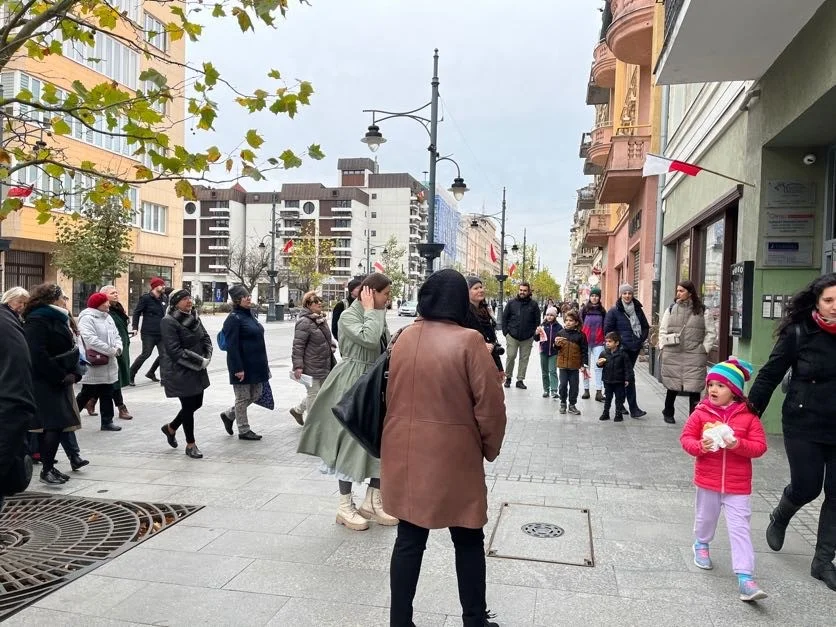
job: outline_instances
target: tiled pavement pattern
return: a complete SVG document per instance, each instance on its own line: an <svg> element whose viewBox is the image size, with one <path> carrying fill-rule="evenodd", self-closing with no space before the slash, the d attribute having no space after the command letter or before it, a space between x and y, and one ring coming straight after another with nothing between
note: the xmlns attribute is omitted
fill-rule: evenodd
<svg viewBox="0 0 836 627"><path fill-rule="evenodd" d="M60 491L102 498L119 498L205 505L198 513L12 617L7 625L193 625L372 626L388 624L388 567L395 529L375 526L363 533L335 526L336 482L318 475L316 460L295 454L298 427L285 410L301 396L302 387L287 380L292 323L276 323L268 333L278 407L274 414L258 409L250 417L253 428L264 435L262 442L244 442L226 435L217 414L232 401L221 352L210 367L213 382L198 418L197 441L206 457L196 462L167 447L158 428L178 410L157 384L143 383L125 394L135 419L117 434L96 431L97 418L85 418L79 442L91 463ZM649 413L647 420L599 423L600 403L581 400L582 416L559 415L554 400L541 398L536 354L529 365L528 391L508 389L509 430L500 458L489 467L490 534L501 501L590 508L596 564L594 568L488 558L488 600L501 625L809 625L833 625L836 614L836 595L808 575L819 504L805 508L789 530L784 552L771 553L762 534L788 474L780 438L770 438L771 450L755 466L752 527L757 556L758 579L771 598L753 606L738 601L723 522L711 549L716 569L702 572L691 563L692 463L677 443L686 401L680 401L677 427L663 424L660 415L664 390L639 368L639 402ZM460 625L452 546L446 532L432 533L415 604L417 626ZM223 319L205 319L213 336ZM393 328L408 321L391 318Z"/></svg>

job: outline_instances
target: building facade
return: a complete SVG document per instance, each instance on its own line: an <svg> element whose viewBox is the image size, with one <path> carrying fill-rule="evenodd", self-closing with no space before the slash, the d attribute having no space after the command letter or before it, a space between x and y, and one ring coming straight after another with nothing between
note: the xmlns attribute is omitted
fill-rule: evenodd
<svg viewBox="0 0 836 627"><path fill-rule="evenodd" d="M174 41L163 32L147 25L168 23L174 19L169 6L183 7L181 0L165 5L155 2L120 0L112 4L125 14L112 34L99 30L93 47L66 44L62 55L50 55L41 60L18 56L11 60L0 77L6 99L26 89L39 99L50 84L65 93L72 91L72 83L77 80L90 87L109 79L132 91L146 89L139 77L145 69L155 69L166 76L170 85L182 85L185 78L185 39ZM128 195L136 212L135 228L131 232L133 258L128 273L114 280L124 304L131 308L148 288L148 280L158 275L179 288L182 275L182 201L178 199L172 181L156 181L133 187ZM58 282L66 292L73 294L73 308L76 312L83 307L89 293L98 286L86 285L63 276L51 261L56 239L55 223L37 224L37 212L29 205L2 221L2 237L9 241L9 249L0 255L3 289L18 285L29 288L45 281ZM102 131L106 128L103 116L93 125L97 130L86 128L77 120L70 120L71 132L63 137L41 132L40 139L72 156L74 162L90 161L97 164L107 164L110 172L132 172L141 162L130 155L136 150L120 137ZM67 214L81 210L82 187L92 182L85 177L54 179L38 166L16 171L8 185L34 186L36 198L38 190L50 190L63 198ZM173 99L165 104L166 132L172 144L182 145L184 141L184 101L182 95L172 90ZM16 123L27 126L29 136L49 123L48 115L15 103L6 114ZM153 46L155 54L168 60L146 57L124 43L125 38Z"/></svg>
<svg viewBox="0 0 836 627"><path fill-rule="evenodd" d="M593 284L601 286L606 306L614 303L620 283L633 284L637 298L649 306L652 291L657 191L656 177L642 178L642 170L646 153L658 151L659 97L653 84L652 63L662 40L663 14L661 5L653 0L607 0L604 7L600 39L594 50L586 103L595 107L593 130L582 134L580 156L584 161L584 173L595 177L590 189L594 191L595 204L590 207L588 195L579 199L572 241L572 276L567 276L568 297L582 299Z"/></svg>
<svg viewBox="0 0 836 627"><path fill-rule="evenodd" d="M698 2L667 2L664 46L657 67L657 80L666 87L668 137L666 156L694 163L748 184L741 184L705 171L695 177L667 176L663 185L664 208L662 282L663 302L670 302L676 282L688 277L700 288L709 307L715 311L719 333L712 360L735 354L752 361L757 370L766 360L774 342L774 331L788 297L821 273L836 271L836 124L832 113L836 104L836 44L832 35L836 26L836 4L819 0L795 1L790 12L780 3L763 3L753 12L735 3L707 0ZM778 390L763 421L769 432L780 432L780 394ZM741 288L741 276L748 280L751 291Z"/></svg>

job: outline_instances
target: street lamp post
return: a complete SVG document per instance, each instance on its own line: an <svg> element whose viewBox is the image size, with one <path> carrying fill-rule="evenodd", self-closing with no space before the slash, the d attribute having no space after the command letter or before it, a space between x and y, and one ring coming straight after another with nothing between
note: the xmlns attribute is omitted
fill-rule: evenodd
<svg viewBox="0 0 836 627"><path fill-rule="evenodd" d="M522 268L522 281L525 282L526 280L526 272L527 266L526 262L527 246L526 244L527 240L527 229L524 227L523 249Z"/></svg>
<svg viewBox="0 0 836 627"><path fill-rule="evenodd" d="M433 75L431 83L431 99L429 103L414 110L402 112L393 112L374 109L367 109L363 112L372 113L372 122L362 142L367 144L373 153L386 141L376 123L398 117L410 118L419 122L429 134L430 144L428 148L430 155L428 191L431 197L429 201L427 242L417 245L419 253L426 261L426 277L432 274L434 260L440 256L445 246L444 243L435 242L436 182L436 173L437 163L445 160L453 162L457 168L457 174L449 190L459 202L468 190L457 163L448 156L440 158L437 145L439 89L438 65L439 57L437 48L434 52ZM430 107L430 119L424 118L416 113ZM376 118L376 114L383 114L384 117Z"/></svg>
<svg viewBox="0 0 836 627"><path fill-rule="evenodd" d="M270 268L267 273L270 281L270 288L268 298L268 308L266 322L273 322L277 321L275 283L277 272L275 266L276 223L276 197L274 193L272 197L271 222L271 229L270 233L271 239Z"/></svg>

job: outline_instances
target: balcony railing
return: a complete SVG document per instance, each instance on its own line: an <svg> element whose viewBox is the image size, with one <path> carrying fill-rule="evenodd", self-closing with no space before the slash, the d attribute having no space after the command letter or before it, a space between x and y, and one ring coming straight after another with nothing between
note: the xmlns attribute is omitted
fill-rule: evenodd
<svg viewBox="0 0 836 627"><path fill-rule="evenodd" d="M589 149L592 143L592 134L588 132L582 133L580 146L579 151L579 156L582 160L588 158Z"/></svg>
<svg viewBox="0 0 836 627"><path fill-rule="evenodd" d="M664 35L665 43L667 43L671 33L679 17L680 12L686 0L665 0L665 18Z"/></svg>

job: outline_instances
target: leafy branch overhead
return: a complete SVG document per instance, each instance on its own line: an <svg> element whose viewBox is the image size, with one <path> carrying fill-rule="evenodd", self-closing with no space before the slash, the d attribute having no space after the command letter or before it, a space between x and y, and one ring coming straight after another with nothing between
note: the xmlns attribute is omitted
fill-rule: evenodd
<svg viewBox="0 0 836 627"><path fill-rule="evenodd" d="M288 148L277 154L263 154L264 139L256 128L250 129L237 146L211 146L191 152L181 139L184 127L196 133L214 131L220 112L218 95L222 90L231 94L235 102L249 113L268 112L293 119L301 107L309 105L314 91L307 80L286 81L277 69L266 70L264 87L248 92L239 90L231 79L222 75L210 61L194 64L182 62L166 53L202 38L204 25L197 21L234 19L242 32L254 31L257 26L276 28L276 18L286 16L290 0L227 0L214 4L170 2L140 3L133 0L0 0L0 71L4 76L3 85L15 84L16 93L0 92L4 134L0 147L0 180L34 187L33 203L42 223L50 219L51 210L63 207L66 195L87 193L79 180L106 180L111 194L123 197L130 186L152 181L173 180L179 197L194 199L192 180L214 181L218 171L261 180L267 171L298 167L304 158L321 159L325 156L317 143L300 152ZM72 159L72 145L65 138L85 141L115 152L98 161ZM75 62L101 73L97 80L73 80L63 77L79 75L66 64ZM22 198L7 198L0 208L0 220L23 206ZM17 72L15 83L4 79ZM118 50L120 55L109 55L106 51ZM53 83L37 78L48 76Z"/></svg>

